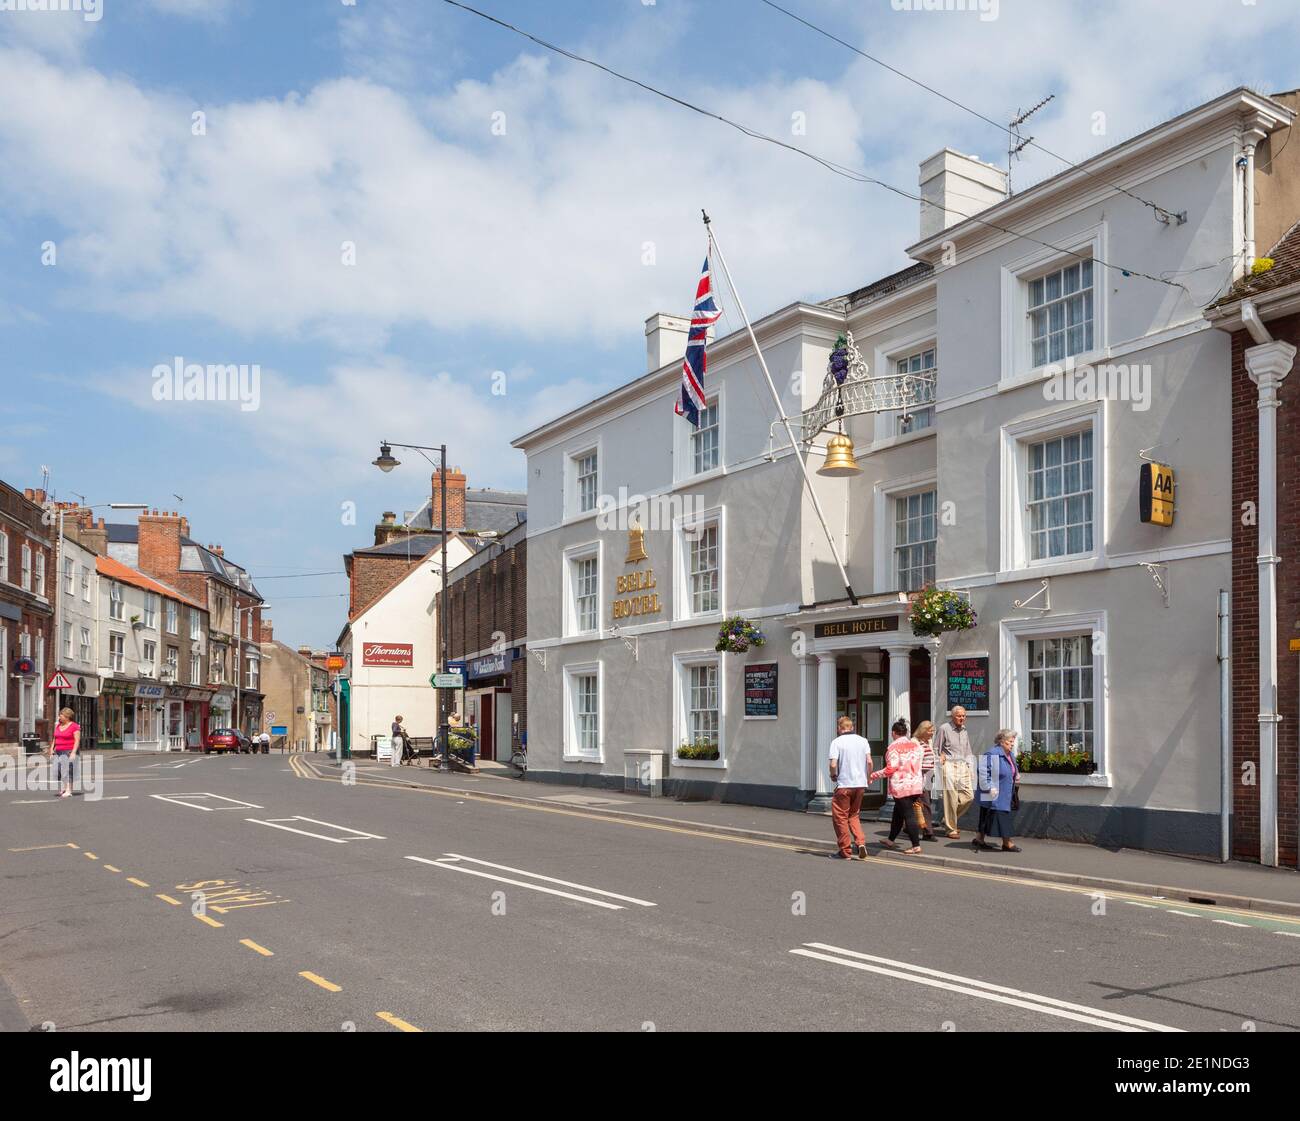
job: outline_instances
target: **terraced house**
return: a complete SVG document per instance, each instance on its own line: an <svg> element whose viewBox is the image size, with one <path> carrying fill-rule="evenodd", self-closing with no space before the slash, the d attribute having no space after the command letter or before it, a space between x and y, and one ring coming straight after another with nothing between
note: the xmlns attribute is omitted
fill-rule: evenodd
<svg viewBox="0 0 1300 1121"><path fill-rule="evenodd" d="M973 741L989 748L999 727L1016 728L1026 753L1019 827L1028 833L1213 856L1225 854L1233 792L1226 786L1231 734L1220 638L1232 575L1230 342L1201 312L1247 272L1256 185L1245 170L1259 144L1281 153L1295 100L1241 89L1222 95L1009 197L1001 169L946 148L921 164L919 233L906 268L831 300L785 305L753 325L813 475L813 486L857 602L852 602L792 450L777 426L749 338L739 331L712 342L700 428L675 417L685 322L662 314L647 321L648 369L622 386L516 439L528 458L528 606L530 778L640 788L646 776L670 793L819 810L828 797L827 752L838 714L849 713L878 749L894 716L940 720L958 699L968 708ZM911 627L912 594L932 583L959 593L978 613L973 628L920 638ZM758 626L767 642L742 654L715 650L721 622L738 615ZM917 390L900 410L872 393L869 378L907 375ZM850 367L844 387L827 373L836 348ZM1152 516L1152 479L1173 516Z"/></svg>

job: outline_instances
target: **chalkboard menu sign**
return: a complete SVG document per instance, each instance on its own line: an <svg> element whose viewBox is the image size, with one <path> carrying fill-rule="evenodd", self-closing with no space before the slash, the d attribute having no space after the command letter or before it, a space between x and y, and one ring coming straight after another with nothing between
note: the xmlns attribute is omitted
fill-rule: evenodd
<svg viewBox="0 0 1300 1121"><path fill-rule="evenodd" d="M778 667L776 663L750 664L744 667L744 717L749 718L776 718L778 714Z"/></svg>
<svg viewBox="0 0 1300 1121"><path fill-rule="evenodd" d="M947 662L947 693L948 709L961 705L972 713L987 713L989 709L989 658L986 654L978 656L948 657Z"/></svg>

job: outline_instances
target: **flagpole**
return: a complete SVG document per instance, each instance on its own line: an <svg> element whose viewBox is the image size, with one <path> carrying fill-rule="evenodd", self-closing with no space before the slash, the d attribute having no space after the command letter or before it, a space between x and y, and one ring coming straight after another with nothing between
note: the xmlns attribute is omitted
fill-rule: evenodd
<svg viewBox="0 0 1300 1121"><path fill-rule="evenodd" d="M710 244L716 252L731 292L741 315L794 454L799 464L809 496L827 539L832 554L841 576L850 603L857 606L858 600L850 583L848 575L814 488L805 459L795 438L789 419L786 414L750 321L734 283L721 248L713 233L709 216L702 211L703 219Z"/></svg>

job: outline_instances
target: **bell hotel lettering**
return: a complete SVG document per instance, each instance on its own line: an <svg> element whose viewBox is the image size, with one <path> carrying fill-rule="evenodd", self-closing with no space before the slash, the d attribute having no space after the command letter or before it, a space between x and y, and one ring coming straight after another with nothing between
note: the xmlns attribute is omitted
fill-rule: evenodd
<svg viewBox="0 0 1300 1121"><path fill-rule="evenodd" d="M656 614L663 610L657 591L649 594L637 595L629 599L615 600L612 609L613 620L617 620L634 616ZM616 594L622 596L634 592L648 591L656 587L656 583L653 568L616 577ZM635 564L648 558L644 548L644 528L634 524L629 531L628 551L624 563Z"/></svg>

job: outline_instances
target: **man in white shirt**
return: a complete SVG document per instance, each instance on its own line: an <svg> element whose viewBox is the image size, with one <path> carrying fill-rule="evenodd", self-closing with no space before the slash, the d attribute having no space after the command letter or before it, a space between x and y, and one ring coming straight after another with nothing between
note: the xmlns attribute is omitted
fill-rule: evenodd
<svg viewBox="0 0 1300 1121"><path fill-rule="evenodd" d="M866 859L867 854L865 837L860 822L861 806L872 768L869 741L854 733L854 723L851 717L841 716L837 722L837 737L831 742L829 752L829 774L835 785L831 811L838 847L836 858L850 860L856 847L859 859Z"/></svg>

